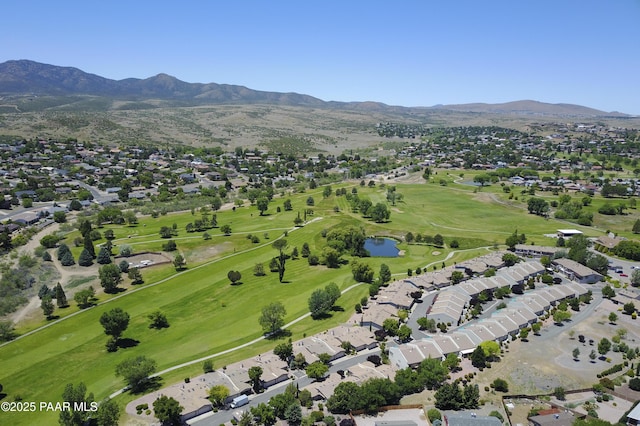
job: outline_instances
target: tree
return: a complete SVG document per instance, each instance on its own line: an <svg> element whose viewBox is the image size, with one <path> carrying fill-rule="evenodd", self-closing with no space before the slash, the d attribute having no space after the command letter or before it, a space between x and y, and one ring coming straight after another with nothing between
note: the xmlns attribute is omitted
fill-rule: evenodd
<svg viewBox="0 0 640 426"><path fill-rule="evenodd" d="M553 314L553 319L556 324L560 324L567 320L571 318L571 314L570 312L557 309Z"/></svg>
<svg viewBox="0 0 640 426"><path fill-rule="evenodd" d="M313 292L308 300L309 309L313 318L316 319L322 316L327 314L333 305L330 295L323 289L318 289Z"/></svg>
<svg viewBox="0 0 640 426"><path fill-rule="evenodd" d="M333 413L338 413L343 414L356 409L360 408L361 400L362 400L360 387L355 382L340 382L336 387L331 397L327 400L326 407Z"/></svg>
<svg viewBox="0 0 640 426"><path fill-rule="evenodd" d="M288 362L293 355L293 348L291 340L287 340L289 341L278 344L274 349L274 354L278 356L282 361Z"/></svg>
<svg viewBox="0 0 640 426"><path fill-rule="evenodd" d="M70 251L66 251L59 260L62 266L71 266L75 264L75 260L71 252Z"/></svg>
<svg viewBox="0 0 640 426"><path fill-rule="evenodd" d="M303 258L307 258L310 254L310 248L308 243L306 242L302 244L301 255Z"/></svg>
<svg viewBox="0 0 640 426"><path fill-rule="evenodd" d="M161 329L162 328L169 328L169 323L165 314L158 310L148 315L148 318L151 322L149 328Z"/></svg>
<svg viewBox="0 0 640 426"><path fill-rule="evenodd" d="M137 393L143 390L148 380L149 376L156 371L156 363L155 361L144 356L138 356L133 358L129 358L123 361L116 366L116 376L123 377L127 384L134 393Z"/></svg>
<svg viewBox="0 0 640 426"><path fill-rule="evenodd" d="M46 248L54 248L60 240L59 236L53 235L47 235L43 237L42 237L40 241L40 245Z"/></svg>
<svg viewBox="0 0 640 426"><path fill-rule="evenodd" d="M359 282L363 282L370 283L373 281L374 272L372 268L368 264L359 262L357 261L353 261L351 266L354 279Z"/></svg>
<svg viewBox="0 0 640 426"><path fill-rule="evenodd" d="M55 286L54 290L56 301L56 303L59 308L64 308L69 306L66 295L60 283L57 283L56 288Z"/></svg>
<svg viewBox="0 0 640 426"><path fill-rule="evenodd" d="M257 199L256 203L257 207L260 212L260 216L263 216L264 212L268 209L269 201L269 199L265 197L261 197Z"/></svg>
<svg viewBox="0 0 640 426"><path fill-rule="evenodd" d="M259 320L259 322L266 334L272 335L278 332L284 324L284 318L286 315L286 310L283 304L279 302L274 302L262 308L262 314Z"/></svg>
<svg viewBox="0 0 640 426"><path fill-rule="evenodd" d="M74 298L75 302L77 303L80 308L84 308L89 307L93 303L95 295L95 291L92 286L88 288L81 290L75 293Z"/></svg>
<svg viewBox="0 0 640 426"><path fill-rule="evenodd" d="M634 269L631 275L630 281L632 286L636 287L640 286L640 269Z"/></svg>
<svg viewBox="0 0 640 426"><path fill-rule="evenodd" d="M528 209L529 213L537 215L544 216L548 213L549 209L549 203L541 198L535 197L531 197L528 201Z"/></svg>
<svg viewBox="0 0 640 426"><path fill-rule="evenodd" d="M220 228L221 232L226 236L228 236L232 234L231 226L227 224L220 226Z"/></svg>
<svg viewBox="0 0 640 426"><path fill-rule="evenodd" d="M222 385L215 385L210 388L208 393L209 397L208 398L211 402L214 407L222 407L230 394L229 390L226 386Z"/></svg>
<svg viewBox="0 0 640 426"><path fill-rule="evenodd" d="M480 346L477 346L473 352L472 351L471 358L472 364L474 367L482 369L482 368L486 367L486 356L483 350Z"/></svg>
<svg viewBox="0 0 640 426"><path fill-rule="evenodd" d="M485 341L481 343L480 342L479 348L480 346L483 350L487 359L488 360L492 360L499 356L500 352L500 346L497 342L493 341Z"/></svg>
<svg viewBox="0 0 640 426"><path fill-rule="evenodd" d="M101 402L98 407L95 418L96 418L98 426L117 426L119 423L120 409L117 403L109 398L107 398Z"/></svg>
<svg viewBox="0 0 640 426"><path fill-rule="evenodd" d="M112 293L116 292L117 286L121 283L122 279L120 268L114 264L109 264L102 266L99 270L99 276L101 285L106 293Z"/></svg>
<svg viewBox="0 0 640 426"><path fill-rule="evenodd" d="M238 271L236 271L230 270L227 275L232 284L233 285L234 285L239 282L241 278L241 273Z"/></svg>
<svg viewBox="0 0 640 426"><path fill-rule="evenodd" d="M283 283L283 277L284 277L286 261L287 257L284 251L288 245L287 240L283 238L278 240L277 240L272 243L272 247L278 251L279 253L276 259L277 268L279 276L279 282Z"/></svg>
<svg viewBox="0 0 640 426"><path fill-rule="evenodd" d="M255 422L260 425L269 426L275 424L276 418L273 409L268 405L264 403L259 403L256 407L252 407L250 410L251 415L253 415Z"/></svg>
<svg viewBox="0 0 640 426"><path fill-rule="evenodd" d="M578 360L580 353L579 347L578 349L577 347L573 349L572 354L574 359L577 360Z"/></svg>
<svg viewBox="0 0 640 426"><path fill-rule="evenodd" d="M255 392L259 392L262 388L262 384L261 377L263 373L263 369L261 367L257 366L253 366L249 368L248 373L253 388Z"/></svg>
<svg viewBox="0 0 640 426"><path fill-rule="evenodd" d="M133 253L132 247L130 245L124 244L119 246L119 253L121 256L128 257L132 255Z"/></svg>
<svg viewBox="0 0 640 426"><path fill-rule="evenodd" d="M320 361L315 361L307 366L305 370L307 376L315 380L321 379L328 371L329 367L324 363Z"/></svg>
<svg viewBox="0 0 640 426"><path fill-rule="evenodd" d="M442 415L440 411L434 408L432 408L427 411L427 416L431 425L436 420L440 420L442 419Z"/></svg>
<svg viewBox="0 0 640 426"><path fill-rule="evenodd" d="M87 267L92 265L93 263L93 258L89 252L85 249L83 249L78 259L78 263L80 266Z"/></svg>
<svg viewBox="0 0 640 426"><path fill-rule="evenodd" d="M396 336L398 332L399 328L399 323L397 319L393 318L388 318L383 321L383 330L388 334L392 336Z"/></svg>
<svg viewBox="0 0 640 426"><path fill-rule="evenodd" d="M290 211L292 210L292 206L291 201L292 200L288 199L284 201L283 206L285 211Z"/></svg>
<svg viewBox="0 0 640 426"><path fill-rule="evenodd" d="M264 276L265 274L264 265L261 263L256 263L254 267L253 272L255 276Z"/></svg>
<svg viewBox="0 0 640 426"><path fill-rule="evenodd" d="M92 393L86 394L87 390L85 384L81 382L76 386L70 383L66 385L62 395L63 401L70 403L71 406L69 410L64 410L60 411L59 420L60 425L69 426L83 425L90 419L91 411L90 411L94 404L94 396ZM80 405L86 408L86 410L81 410L79 406L76 409L76 405Z"/></svg>
<svg viewBox="0 0 640 426"><path fill-rule="evenodd" d="M617 313L611 312L608 317L609 322L613 324L615 324L618 319Z"/></svg>
<svg viewBox="0 0 640 426"><path fill-rule="evenodd" d="M184 408L180 405L178 401L171 397L164 395L162 395L153 402L154 413L157 419L164 425L173 425L178 426L182 424L181 418L181 414Z"/></svg>
<svg viewBox="0 0 640 426"><path fill-rule="evenodd" d="M5 320L1 321L0 322L0 341L4 342L12 340L15 338L15 328L13 322Z"/></svg>
<svg viewBox="0 0 640 426"><path fill-rule="evenodd" d="M508 392L508 384L505 380L500 378L497 378L492 382L491 387L493 388L497 391L504 392Z"/></svg>
<svg viewBox="0 0 640 426"><path fill-rule="evenodd" d="M130 318L129 314L118 307L119 308L114 308L109 311L103 313L100 318L100 322L104 329L105 334L112 337L114 341L117 341L128 326Z"/></svg>
<svg viewBox="0 0 640 426"><path fill-rule="evenodd" d="M176 270L176 271L180 271L186 268L186 261L184 257L180 254L177 254L174 259L173 263Z"/></svg>
<svg viewBox="0 0 640 426"><path fill-rule="evenodd" d="M615 297L616 294L612 287L607 284L602 289L602 293L603 297L612 299L611 298Z"/></svg>
<svg viewBox="0 0 640 426"><path fill-rule="evenodd" d="M101 247L96 260L99 264L103 265L110 264L111 262L111 255L110 250L107 249L106 245L101 246Z"/></svg>
<svg viewBox="0 0 640 426"><path fill-rule="evenodd" d="M426 317L420 317L422 318L418 318L417 322L421 330L427 330L428 332L435 333L437 330L436 326L436 322L434 319L430 319Z"/></svg>
<svg viewBox="0 0 640 426"><path fill-rule="evenodd" d="M457 383L445 383L435 392L435 405L437 409L444 410L458 410L464 407L464 398L461 387Z"/></svg>
<svg viewBox="0 0 640 426"><path fill-rule="evenodd" d="M55 309L51 296L45 296L41 301L41 308L43 312L43 313L47 319L51 319L53 313Z"/></svg>
<svg viewBox="0 0 640 426"><path fill-rule="evenodd" d="M132 284L139 284L143 283L143 280L142 275L139 269L140 268L135 267L128 270L128 277L132 282Z"/></svg>
<svg viewBox="0 0 640 426"><path fill-rule="evenodd" d="M514 254L510 253L505 253L502 257L502 261L504 262L505 266L512 266L516 264L516 263L520 261L520 258Z"/></svg>
<svg viewBox="0 0 640 426"><path fill-rule="evenodd" d="M410 340L412 331L410 327L405 324L402 324L398 329L397 333L398 337L401 342L406 342Z"/></svg>
<svg viewBox="0 0 640 426"><path fill-rule="evenodd" d="M564 400L565 398L566 392L564 388L562 387L556 387L555 389L554 387L553 395L559 400Z"/></svg>
<svg viewBox="0 0 640 426"><path fill-rule="evenodd" d="M635 234L640 234L640 219L636 219L632 228L632 232Z"/></svg>
<svg viewBox="0 0 640 426"><path fill-rule="evenodd" d="M597 349L599 354L603 356L607 354L611 348L611 343L608 339L603 337L599 342L598 345Z"/></svg>
<svg viewBox="0 0 640 426"><path fill-rule="evenodd" d="M371 217L376 223L381 223L387 221L390 217L390 211L387 206L383 203L377 203L376 205L368 209L368 211L362 213L368 213Z"/></svg>
<svg viewBox="0 0 640 426"><path fill-rule="evenodd" d="M636 308L633 302L629 302L623 305L623 309L624 313L630 315L634 313Z"/></svg>
<svg viewBox="0 0 640 426"><path fill-rule="evenodd" d="M451 283L455 285L456 284L460 283L464 278L464 273L458 270L456 270L452 272L450 279L451 279Z"/></svg>
<svg viewBox="0 0 640 426"><path fill-rule="evenodd" d="M392 277L391 272L388 266L389 265L387 265L383 263L380 267L379 278L380 284L384 284L390 282Z"/></svg>

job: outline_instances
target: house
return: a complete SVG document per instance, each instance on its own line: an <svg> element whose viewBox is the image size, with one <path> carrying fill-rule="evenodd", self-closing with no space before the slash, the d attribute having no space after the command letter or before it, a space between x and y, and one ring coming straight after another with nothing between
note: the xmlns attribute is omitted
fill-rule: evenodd
<svg viewBox="0 0 640 426"><path fill-rule="evenodd" d="M474 412L463 411L461 412L445 412L443 415L444 424L450 426L501 426L502 422L497 417L489 416L479 416Z"/></svg>
<svg viewBox="0 0 640 426"><path fill-rule="evenodd" d="M519 256L528 257L534 257L539 258L543 256L547 256L552 257L561 248L544 246L533 245L517 244L515 247L515 254Z"/></svg>
<svg viewBox="0 0 640 426"><path fill-rule="evenodd" d="M595 240L594 245L596 250L601 251L608 252L616 247L624 239L610 236L600 236Z"/></svg>
<svg viewBox="0 0 640 426"><path fill-rule="evenodd" d="M560 238L570 238L576 235L581 235L584 233L580 231L575 229L558 229L557 232L557 237Z"/></svg>
<svg viewBox="0 0 640 426"><path fill-rule="evenodd" d="M636 405L627 415L627 425L640 425L640 404L636 404Z"/></svg>
<svg viewBox="0 0 640 426"><path fill-rule="evenodd" d="M535 426L571 426L576 419L571 412L558 412L558 413L542 415L533 416L528 418L530 425Z"/></svg>
<svg viewBox="0 0 640 426"><path fill-rule="evenodd" d="M551 262L555 270L563 274L572 280L578 281L580 283L585 283L592 284L601 281L604 276L595 271L570 259L560 258Z"/></svg>

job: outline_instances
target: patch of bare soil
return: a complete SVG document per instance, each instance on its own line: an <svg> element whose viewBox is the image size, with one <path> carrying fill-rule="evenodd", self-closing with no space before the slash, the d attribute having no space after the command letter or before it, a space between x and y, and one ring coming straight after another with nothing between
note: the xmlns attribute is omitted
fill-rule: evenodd
<svg viewBox="0 0 640 426"><path fill-rule="evenodd" d="M184 255L187 263L199 263L208 260L212 259L224 252L232 249L232 243L228 242L224 242L219 244L213 244L210 246L203 248L202 247L195 250L190 250L185 252Z"/></svg>

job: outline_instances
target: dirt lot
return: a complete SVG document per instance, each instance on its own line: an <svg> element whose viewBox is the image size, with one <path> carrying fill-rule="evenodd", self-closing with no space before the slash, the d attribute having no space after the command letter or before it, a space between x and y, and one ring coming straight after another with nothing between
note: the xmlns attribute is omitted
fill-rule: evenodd
<svg viewBox="0 0 640 426"><path fill-rule="evenodd" d="M621 307L608 300L604 300L582 307L580 313L574 313L572 320L561 327L547 319L538 337L530 333L528 341L517 340L503 346L503 355L500 361L492 363L492 367L480 372L472 366L469 360L464 360L461 364L463 371L456 374L453 378L472 372L478 372L474 381L480 386L481 400L493 403L497 407L501 406L501 394L493 391L483 391L497 378L505 379L509 384L509 395L519 394L536 395L550 393L557 387L563 387L568 390L589 388L598 381L597 374L615 364L623 361L620 353L610 352L606 356L611 360L597 358L592 362L589 357L591 350L597 351L597 343L603 337L611 338L621 327L627 330L625 341L632 349L640 345L640 328L637 321L620 312ZM624 413L628 404L621 399L617 399L608 403L598 403L598 410L603 418L617 419ZM527 424L526 414L535 406L550 408L542 403L523 400L515 402L511 424ZM422 403L432 407L434 403L433 392L426 391L404 398L402 402L407 404ZM609 312L615 312L619 317L614 325L608 321ZM584 401L573 401L577 406L595 396L591 392L590 396L581 395ZM572 352L577 347L580 352L578 360L574 360ZM585 335L585 344L578 341L578 335ZM562 406L572 401L556 401ZM594 294L599 293L600 288L593 288ZM594 340L593 346L588 343L590 339Z"/></svg>

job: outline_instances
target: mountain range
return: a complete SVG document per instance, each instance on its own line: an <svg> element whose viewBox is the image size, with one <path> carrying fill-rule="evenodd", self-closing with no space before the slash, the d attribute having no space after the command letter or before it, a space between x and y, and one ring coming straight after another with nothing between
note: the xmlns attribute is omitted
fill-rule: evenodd
<svg viewBox="0 0 640 426"><path fill-rule="evenodd" d="M165 73L144 79L129 78L121 80L114 80L88 73L76 68L50 65L27 60L11 60L0 64L0 94L4 100L27 97L43 97L52 98L47 102L40 102L38 108L49 109L70 105L69 97L92 97L119 101L119 109L139 109L162 107L237 104L263 104L383 112L408 112L415 111L426 112L430 110L511 115L574 117L613 117L622 118L630 116L617 112L606 112L582 106L569 104L552 104L528 100L496 104L479 103L455 105L438 105L430 107L411 107L391 106L377 102L346 102L326 101L304 94L260 91L237 85L210 83L187 83ZM100 107L106 109L113 108L113 102L101 102Z"/></svg>

